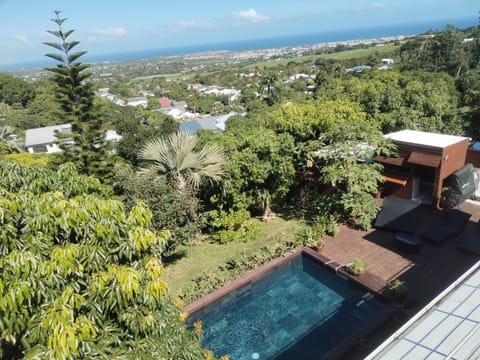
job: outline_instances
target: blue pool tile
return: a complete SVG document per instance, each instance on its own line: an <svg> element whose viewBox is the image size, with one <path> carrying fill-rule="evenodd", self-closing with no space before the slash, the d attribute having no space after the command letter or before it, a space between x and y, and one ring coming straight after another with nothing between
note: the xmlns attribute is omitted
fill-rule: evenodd
<svg viewBox="0 0 480 360"><path fill-rule="evenodd" d="M325 352L340 341L356 327L352 326L345 327L345 323L355 321L359 323L358 327L374 315L376 307L369 307L367 311L357 310L361 316L348 316L365 293L332 273L305 256L300 256L249 284L247 289L240 289L199 311L190 315L189 320L190 324L200 318L203 322L204 333L203 346L213 350L217 356L229 353L231 360L252 359L252 354L256 354L263 360L299 358L306 360ZM378 311L382 311L382 307L378 306ZM305 357L296 357L300 354Z"/></svg>

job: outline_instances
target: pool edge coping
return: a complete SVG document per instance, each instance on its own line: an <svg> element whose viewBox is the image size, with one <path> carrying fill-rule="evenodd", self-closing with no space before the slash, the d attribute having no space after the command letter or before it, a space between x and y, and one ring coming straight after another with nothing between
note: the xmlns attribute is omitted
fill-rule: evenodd
<svg viewBox="0 0 480 360"><path fill-rule="evenodd" d="M357 332L346 337L336 346L321 356L322 360L332 360L339 359L357 343L359 339L368 336L383 323L385 323L396 311L388 299L384 295L383 291L387 288L388 283L380 292L370 288L367 283L363 282L364 277L361 277L349 274L345 269L345 264L340 264L324 255L306 246L299 246L279 257L271 260L260 266L249 271L238 278L224 285L220 288L186 305L182 310L189 315L216 301L227 294L234 291L274 269L299 256L304 255L324 266L326 270L330 271L338 276L350 281L360 287L364 290L372 294L384 304L384 310L372 323Z"/></svg>
<svg viewBox="0 0 480 360"><path fill-rule="evenodd" d="M251 270L216 290L203 296L196 300L186 305L182 310L187 313L191 314L212 303L229 293L234 291L287 262L294 258L302 255L306 255L322 265L327 269L349 280L358 285L362 288L376 296L380 296L388 285L386 282L383 288L377 289L371 288L365 278L369 276L368 272L361 276L349 274L344 268L346 264L340 264L308 247L300 246L293 249L282 256L269 261L262 265Z"/></svg>
<svg viewBox="0 0 480 360"><path fill-rule="evenodd" d="M214 302L229 293L234 291L247 284L259 277L282 265L292 259L303 254L303 247L297 247L282 256L269 261L262 265L249 271L232 281L224 285L218 289L210 293L203 296L187 305L182 309L189 314L193 313L206 306Z"/></svg>

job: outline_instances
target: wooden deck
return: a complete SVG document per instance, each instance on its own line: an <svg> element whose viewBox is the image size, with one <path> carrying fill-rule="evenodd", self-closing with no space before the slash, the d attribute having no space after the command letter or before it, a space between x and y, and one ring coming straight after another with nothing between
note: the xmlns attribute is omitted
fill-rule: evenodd
<svg viewBox="0 0 480 360"><path fill-rule="evenodd" d="M423 240L421 252L414 254L405 253L394 247L394 239L395 233L379 229L372 229L368 231L355 230L342 226L339 234L334 238L327 238L323 255L339 264L345 264L351 261L356 255L367 263L367 270L371 277L367 282L372 282L372 286L381 287L382 281L386 285L397 277L405 282L408 289L407 297L399 305L402 311L378 329L374 335L362 340L360 345L354 347L352 351L346 355L344 359L356 359L364 357L387 337L480 259L480 256L465 252L457 249L457 244L461 237L474 230L480 219L480 202L465 202L458 209L468 213L472 216L462 233L449 239L440 245L430 243ZM422 205L419 212L419 220L415 235L420 236L428 227L443 223L443 215L441 211L428 206Z"/></svg>
<svg viewBox="0 0 480 360"><path fill-rule="evenodd" d="M391 242L393 242L393 235L382 231L382 234L375 234L375 237L382 238L382 241L378 242L371 241L371 235L378 232L378 230L365 231L355 230L342 225L339 235L334 238L327 238L325 242L326 244L323 251L323 255L341 265L345 265L351 262L357 257L364 261L367 265L367 270L366 274L362 275L362 280L370 283L370 286L374 292L381 292L389 283L414 265L413 261L394 251L387 246Z"/></svg>

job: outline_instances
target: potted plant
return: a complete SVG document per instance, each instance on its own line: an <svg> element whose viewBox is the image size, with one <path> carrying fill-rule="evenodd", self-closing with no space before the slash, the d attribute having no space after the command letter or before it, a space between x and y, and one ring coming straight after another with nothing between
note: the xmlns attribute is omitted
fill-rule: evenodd
<svg viewBox="0 0 480 360"><path fill-rule="evenodd" d="M352 262L346 265L346 271L351 274L354 275L359 275L365 272L367 265L364 261L357 257L355 257Z"/></svg>
<svg viewBox="0 0 480 360"><path fill-rule="evenodd" d="M396 279L390 284L389 289L391 293L392 293L395 298L403 298L406 296L408 289L406 284L403 280Z"/></svg>
<svg viewBox="0 0 480 360"><path fill-rule="evenodd" d="M323 250L325 245L325 241L321 238L320 238L315 242L314 247L314 249L319 253L323 253Z"/></svg>

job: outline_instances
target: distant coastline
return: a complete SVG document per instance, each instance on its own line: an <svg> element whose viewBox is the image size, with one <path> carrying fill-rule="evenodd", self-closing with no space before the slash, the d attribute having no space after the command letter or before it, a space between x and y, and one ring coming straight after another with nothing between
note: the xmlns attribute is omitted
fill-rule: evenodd
<svg viewBox="0 0 480 360"><path fill-rule="evenodd" d="M337 41L345 41L361 39L372 39L393 36L410 36L420 34L431 30L435 31L443 30L448 23L453 23L456 27L461 29L478 25L478 19L473 17L453 20L439 20L426 22L398 24L367 28L337 30L333 31L293 35L228 42L174 47L144 50L107 54L87 54L82 58L85 63L118 62L163 57L181 56L198 53L223 50L232 52L275 48L319 44ZM7 71L12 72L49 66L53 65L52 60L46 59L27 63L4 65L0 65L0 71Z"/></svg>

